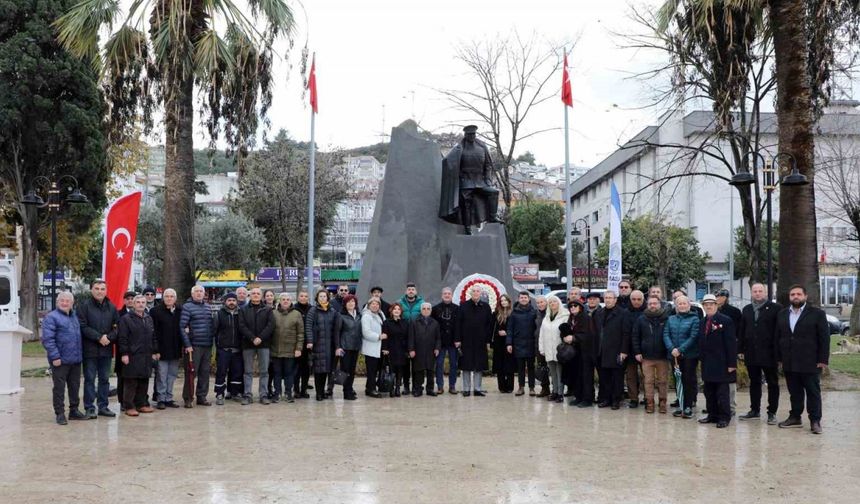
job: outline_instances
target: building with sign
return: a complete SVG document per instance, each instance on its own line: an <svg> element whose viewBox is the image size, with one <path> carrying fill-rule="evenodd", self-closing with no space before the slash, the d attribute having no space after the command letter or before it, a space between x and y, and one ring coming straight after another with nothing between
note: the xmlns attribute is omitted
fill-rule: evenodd
<svg viewBox="0 0 860 504"><path fill-rule="evenodd" d="M675 224L693 229L702 249L711 256L704 281L688 285L688 290L699 300L705 293L727 287L738 300L750 298L747 280L732 280L730 253L733 249L733 229L742 226L740 202L736 191L726 180L703 176L688 176L691 160L678 153L691 150L708 140L717 148L728 152L729 143L713 138L714 114L707 110L684 111L672 110L659 119L658 124L644 128L624 145L571 184L570 189L573 220L585 219L591 224L592 250L596 250L609 223L610 187L613 181L619 189L623 218L648 214L662 217ZM856 287L856 270L860 254L856 242L846 239L850 234L849 225L833 217L839 212L828 198L817 196L818 250L826 253L820 266L822 300L823 305L851 304ZM856 108L860 102L842 102L830 106L818 123L819 133L816 138L816 163L823 166L843 160L855 167L860 156L860 112ZM760 146L766 158L775 155L778 142L775 113L762 113ZM716 173L727 178L731 176L724 164L704 156L695 163L696 171ZM774 194L774 215L778 222L778 189Z"/></svg>

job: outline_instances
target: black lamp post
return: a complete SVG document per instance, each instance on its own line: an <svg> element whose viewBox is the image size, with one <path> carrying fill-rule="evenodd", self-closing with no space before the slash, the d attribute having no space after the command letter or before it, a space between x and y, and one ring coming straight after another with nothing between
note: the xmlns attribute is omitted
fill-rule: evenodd
<svg viewBox="0 0 860 504"><path fill-rule="evenodd" d="M760 152L750 150L751 154L764 161L763 176L763 188L766 194L767 222L767 285L768 299L773 300L773 262L772 239L772 195L778 185L789 186L801 186L809 183L807 177L799 172L796 156L786 152L778 153L769 163ZM745 169L745 163L741 168L732 178L730 182L731 185L744 187L758 182L756 176ZM792 172L781 179L778 178L779 158L788 158ZM755 159L753 165L755 171L756 164Z"/></svg>
<svg viewBox="0 0 860 504"><path fill-rule="evenodd" d="M77 204L88 203L87 197L81 193L77 179L69 174L56 178L52 177L38 176L33 181L33 185L42 185L48 187L48 199L46 203L32 187L23 197L21 202L25 205L41 208L48 207L51 220L51 302L52 309L56 309L56 283L57 261L57 224L59 211L62 203ZM74 186L67 188L71 191L64 199L60 199L60 191L59 184L67 178L74 182Z"/></svg>
<svg viewBox="0 0 860 504"><path fill-rule="evenodd" d="M572 236L581 236L581 232L579 224L583 224L585 229L588 267L588 292L590 293L592 289L592 270L591 247L590 243L591 237L590 225L587 218L579 218L573 224L573 228L571 232ZM572 275L572 270L566 273Z"/></svg>

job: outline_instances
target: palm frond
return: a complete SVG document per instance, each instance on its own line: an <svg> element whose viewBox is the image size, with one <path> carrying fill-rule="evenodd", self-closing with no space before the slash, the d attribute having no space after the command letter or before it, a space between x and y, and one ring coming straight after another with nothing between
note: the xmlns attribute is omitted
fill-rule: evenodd
<svg viewBox="0 0 860 504"><path fill-rule="evenodd" d="M104 26L111 28L120 9L118 0L81 0L55 21L54 26L58 31L58 40L69 51L78 58L90 61L95 65L99 65L99 53L98 42L99 30Z"/></svg>

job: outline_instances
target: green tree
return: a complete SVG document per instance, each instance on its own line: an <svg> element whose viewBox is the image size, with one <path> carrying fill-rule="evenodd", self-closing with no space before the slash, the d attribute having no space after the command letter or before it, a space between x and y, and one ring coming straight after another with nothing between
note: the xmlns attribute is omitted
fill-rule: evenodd
<svg viewBox="0 0 860 504"><path fill-rule="evenodd" d="M558 204L550 202L527 202L514 206L511 212L510 221L507 227L508 243L511 253L516 254L529 255L532 261L538 262L542 269L557 269L564 266L564 207Z"/></svg>
<svg viewBox="0 0 860 504"><path fill-rule="evenodd" d="M737 227L735 231L734 274L736 280L749 277L751 282L763 281L765 284L767 279L767 243L765 239L759 243L759 247L758 256L763 259L760 261L753 261L750 252L744 244L742 239L745 232L744 227ZM773 268L774 279L778 278L779 224L774 222L772 234ZM726 261L728 264L729 260L727 255ZM762 238L766 238L765 233Z"/></svg>
<svg viewBox="0 0 860 504"><path fill-rule="evenodd" d="M526 151L526 152L518 156L516 159L517 162L524 162L534 167L536 161L534 154L530 151Z"/></svg>
<svg viewBox="0 0 860 504"><path fill-rule="evenodd" d="M62 209L61 226L74 236L87 233L105 205L105 185L110 173L105 154L104 121L105 110L93 69L67 53L57 42L51 25L69 4L63 0L0 0L0 174L0 185L6 220L22 226L21 241L22 280L21 285L21 323L34 331L38 326L36 311L38 291L38 254L50 251L50 243L39 239L40 229L47 224L48 211L20 204L24 194L31 189L39 190L44 199L47 189L34 183L38 176L73 175L91 204ZM68 178L60 185L61 199L68 195Z"/></svg>
<svg viewBox="0 0 860 504"><path fill-rule="evenodd" d="M111 133L120 137L131 122L142 114L145 132L152 130L152 113L156 105L163 105L165 138L165 206L171 210L164 218L164 283L182 292L188 292L194 280L194 181L193 124L195 120L195 96L199 96L202 107L200 111L212 144L222 135L230 149L238 153L240 173L243 159L254 142L260 116L264 123L272 100L273 66L276 45L286 38L285 48L292 47L293 13L285 0L247 0L240 5L231 0L170 0L123 2L119 0L78 0L56 23L61 43L75 55L89 62L102 73L110 109ZM108 31L105 45L99 45L101 31ZM307 54L304 50L302 64L304 69Z"/></svg>
<svg viewBox="0 0 860 504"><path fill-rule="evenodd" d="M242 215L230 211L226 214L199 217L195 229L195 263L197 280L202 274L217 275L229 269L243 270L248 278L257 272L262 265L260 259L265 240L264 232L255 226L252 220Z"/></svg>
<svg viewBox="0 0 860 504"><path fill-rule="evenodd" d="M286 132L281 130L273 141L266 143L265 148L252 154L248 160L245 174L240 180L239 193L231 205L238 211L254 220L257 225L265 230L266 243L264 257L283 268L296 265L302 273L306 264L309 178L308 173L308 149L289 138ZM316 160L315 185L315 245L318 251L326 232L333 224L338 205L348 196L349 180L340 154L318 152ZM282 275L282 287L286 291L286 280ZM297 286L303 285L300 277Z"/></svg>
<svg viewBox="0 0 860 504"><path fill-rule="evenodd" d="M711 257L707 254L700 251L698 242L693 230L676 226L649 215L644 215L633 219L627 218L622 221L622 256L623 272L636 286L659 286L666 292L683 287L690 281L702 281L705 277L705 265ZM609 229L607 228L597 250L596 259L599 264L608 264Z"/></svg>

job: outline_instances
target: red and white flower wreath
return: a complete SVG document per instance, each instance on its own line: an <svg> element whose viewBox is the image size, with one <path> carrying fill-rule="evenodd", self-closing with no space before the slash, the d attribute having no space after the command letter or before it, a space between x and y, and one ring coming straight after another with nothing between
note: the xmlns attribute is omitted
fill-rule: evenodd
<svg viewBox="0 0 860 504"><path fill-rule="evenodd" d="M454 291L454 299L457 304L463 303L470 298L469 292L475 286L480 287L485 294L490 307L494 312L499 298L502 294L506 294L506 288L499 280L491 276L477 273L468 276L461 280Z"/></svg>

